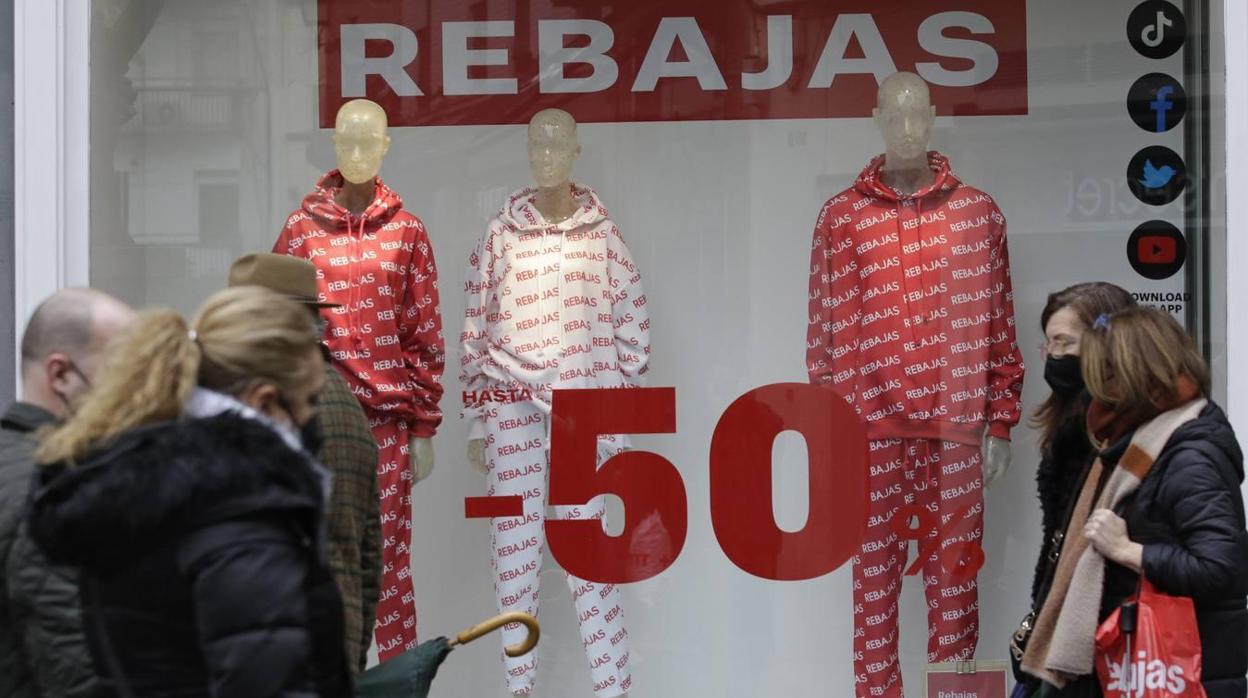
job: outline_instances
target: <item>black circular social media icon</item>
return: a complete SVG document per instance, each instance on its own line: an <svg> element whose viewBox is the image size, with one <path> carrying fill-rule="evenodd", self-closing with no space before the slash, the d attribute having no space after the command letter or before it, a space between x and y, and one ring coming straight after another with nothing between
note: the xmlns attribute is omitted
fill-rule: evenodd
<svg viewBox="0 0 1248 698"><path fill-rule="evenodd" d="M1166 132L1178 125L1185 115L1187 104L1186 94L1182 86L1174 77L1161 73L1151 73L1138 79L1129 90L1127 102L1128 111L1133 121L1144 130L1156 133Z"/></svg>
<svg viewBox="0 0 1248 698"><path fill-rule="evenodd" d="M1127 252L1128 260L1135 271L1143 277L1154 280L1166 279L1178 273L1183 267L1186 261L1187 245L1185 238L1181 231L1170 223L1158 219L1141 224L1129 238Z"/></svg>
<svg viewBox="0 0 1248 698"><path fill-rule="evenodd" d="M1133 194L1144 203L1156 206L1169 204L1180 196L1188 184L1188 177L1183 159L1172 150L1163 146L1150 146L1138 152L1129 163L1127 170L1128 185Z"/></svg>
<svg viewBox="0 0 1248 698"><path fill-rule="evenodd" d="M1166 0L1147 0L1134 9L1129 17L1127 25L1128 40L1136 51L1147 58L1156 59L1168 58L1173 55L1182 47L1185 40L1187 29L1185 18L1179 8Z"/></svg>

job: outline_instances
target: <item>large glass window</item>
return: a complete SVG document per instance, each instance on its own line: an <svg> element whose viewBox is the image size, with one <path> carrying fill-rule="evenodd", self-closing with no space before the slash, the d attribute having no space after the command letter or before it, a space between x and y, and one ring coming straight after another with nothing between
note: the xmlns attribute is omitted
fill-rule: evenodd
<svg viewBox="0 0 1248 698"><path fill-rule="evenodd" d="M1078 282L1107 281L1173 313L1219 358L1226 296L1208 263L1224 245L1219 26L1220 4L1158 0L950 0L734 2L253 0L94 2L92 46L91 283L137 304L170 306L188 312L222 285L234 257L273 248L289 219L337 161L331 136L340 105L364 96L386 109L391 143L379 176L426 228L436 266L447 358L435 474L416 486L412 508L412 570L422 638L450 633L496 612L503 597L529 593L542 601L537 695L611 694L628 675L635 695L849 696L858 678L880 695L896 695L886 656L896 647L907 692L922 696L929 659L975 658L985 666L1008 659L1008 640L1029 608L1033 566L1043 541L1035 484L1039 437L1028 418L1047 397L1041 316L1048 294ZM623 621L581 601L592 590L563 578L576 550L526 554L517 591L502 553L542 549L500 520L465 518L465 498L487 495L487 481L464 460L469 438L499 433L501 421L469 433L482 388L507 394L504 409L535 404L539 452L567 437L523 380L459 371L475 333L496 350L503 333L493 321L550 330L561 366L553 387L594 387L577 366L618 383L675 388L630 413L613 393L604 413L637 424L632 450L660 454L673 468L630 455L613 470L637 489L607 499L608 528L661 561L604 562L583 528L578 549L599 569L667 569L619 588ZM853 565L814 575L825 549L784 537L812 525L865 525L865 539L886 546L893 520L869 515L891 487L878 481L850 507L840 485L876 477L894 461L918 479L960 458L974 478L939 489L933 508L960 497L958 542L984 551L977 592L933 567L872 591L856 618ZM563 225L524 223L538 208L510 195L532 184L529 119L551 107L577 119L574 182L597 193L588 219ZM507 321L503 287L526 296L528 262L485 264L507 256L484 242L534 244L538 259L551 243L507 238L580 227L584 256L557 273L554 301L535 285L535 315ZM846 432L794 434L814 410L795 386L737 399L761 386L808 383L813 377L853 389L874 442L869 469L842 451ZM508 672L492 639L451 656L438 680L447 695L506 695ZM928 143L914 138L912 102L874 114L880 82L898 70L917 74L936 109ZM866 168L897 133L890 151L931 148L932 175L901 194ZM575 295L613 305L606 325L615 359L575 359L579 317L597 329L601 316L568 304ZM978 478L983 431L1009 438L1010 470L986 491ZM533 480L572 478L587 450ZM884 629L894 593L900 597L899 634ZM904 567L933 548L920 541L909 547ZM645 301L619 293L639 275ZM670 516L677 509L687 517L684 545ZM595 230L611 241L597 259ZM646 358L644 379L627 370ZM941 578L925 600L924 579ZM674 398L674 425L661 413ZM777 527L744 530L741 520Z"/></svg>

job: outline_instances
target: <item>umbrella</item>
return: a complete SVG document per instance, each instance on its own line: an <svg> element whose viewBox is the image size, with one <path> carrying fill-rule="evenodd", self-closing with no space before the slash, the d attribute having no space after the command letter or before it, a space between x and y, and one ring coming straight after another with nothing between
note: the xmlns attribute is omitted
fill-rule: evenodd
<svg viewBox="0 0 1248 698"><path fill-rule="evenodd" d="M462 632L453 639L442 637L425 642L387 662L362 673L356 681L356 698L428 698L431 684L441 664L456 646L463 645L511 623L525 624L529 631L527 638L519 644L506 647L504 652L510 657L517 657L528 653L536 646L540 637L540 628L536 619L530 614L514 612L497 616Z"/></svg>

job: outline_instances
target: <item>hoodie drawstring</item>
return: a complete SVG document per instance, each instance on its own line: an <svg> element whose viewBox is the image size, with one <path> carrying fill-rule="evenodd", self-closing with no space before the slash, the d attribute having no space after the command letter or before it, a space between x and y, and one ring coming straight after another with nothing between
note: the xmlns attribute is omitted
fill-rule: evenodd
<svg viewBox="0 0 1248 698"><path fill-rule="evenodd" d="M927 324L929 317L928 313L927 290L926 247L923 243L923 227L922 223L923 215L923 197L915 198L916 206L916 240L919 245L918 253L920 266L920 273L919 277L922 294L920 301L920 312L922 316L921 323Z"/></svg>
<svg viewBox="0 0 1248 698"><path fill-rule="evenodd" d="M347 229L348 247L348 296L347 300L348 322L353 343L358 348L360 341L356 302L356 289L358 285L355 266L356 244L354 239L353 216L348 211L345 220Z"/></svg>
<svg viewBox="0 0 1248 698"><path fill-rule="evenodd" d="M538 295L539 299L538 306L539 347L537 354L540 358L545 356L546 341L544 309L545 305L544 290L542 283L544 274L539 273L537 277L538 283ZM559 247L555 257L556 291L556 314L563 298L562 289L563 285L562 262L562 245L565 235L561 233L559 237ZM548 225L542 228L542 250L545 252L548 234L552 227Z"/></svg>
<svg viewBox="0 0 1248 698"><path fill-rule="evenodd" d="M353 226L354 217L349 211L346 216L347 235L349 240L349 250L348 277L349 281L348 300L349 323L354 344L357 348L363 345L361 326L362 314L359 307L362 300L361 282L358 277L359 263L358 258L371 204L359 217L359 227L358 234Z"/></svg>
<svg viewBox="0 0 1248 698"><path fill-rule="evenodd" d="M363 345L363 339L362 334L359 329L362 325L362 319L363 315L360 306L363 298L362 285L359 281L357 276L352 277L357 279L356 286L354 309L355 308L354 325L357 329L357 334L358 340L361 346ZM360 266L360 262L359 255L363 246L363 236L365 235L368 216L368 208L359 218L359 230L355 242L356 251L352 258L355 259L357 274Z"/></svg>

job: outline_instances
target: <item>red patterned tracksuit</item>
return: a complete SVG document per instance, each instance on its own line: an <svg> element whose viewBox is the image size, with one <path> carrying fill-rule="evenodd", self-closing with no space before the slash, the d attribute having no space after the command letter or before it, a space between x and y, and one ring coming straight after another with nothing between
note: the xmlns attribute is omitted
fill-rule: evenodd
<svg viewBox="0 0 1248 698"><path fill-rule="evenodd" d="M880 182L883 155L871 162L852 188L827 201L819 217L812 246L807 362L811 383L829 385L845 397L867 423L871 455L869 531L854 565L855 679L858 698L901 697L902 689L897 654L899 593L909 544L894 530L910 517L897 517L903 506L916 505L926 512L936 552L921 564L929 610L928 662L973 658L978 636L978 596L974 576L958 574L956 559L982 540L982 441L985 424L990 435L1006 439L1019 418L1023 364L1016 342L1004 217L988 195L961 183L951 172L946 157L932 151L928 161L937 178L931 186L907 198Z"/></svg>
<svg viewBox="0 0 1248 698"><path fill-rule="evenodd" d="M620 388L638 385L647 368L650 351L647 303L639 273L620 234L591 188L574 186L572 193L581 206L573 217L561 224L547 224L532 202L536 191L529 188L513 195L473 252L466 271L466 315L461 341L462 379L466 389L464 416L469 421L470 437L486 439L488 496L517 495L523 497L525 516L491 519L492 566L499 610L537 613L547 505L551 391L562 388ZM617 587L568 576L596 695L606 698L627 692L631 684L628 637ZM504 658L509 690L529 694L536 678L536 657ZM601 496L583 506L557 507L561 519L599 519L604 515ZM609 435L599 439L599 464L619 451L622 441ZM523 634L519 629L504 629L503 644L516 643Z"/></svg>
<svg viewBox="0 0 1248 698"><path fill-rule="evenodd" d="M377 179L375 201L359 216L353 216L333 200L344 182L336 170L325 175L304 201L302 209L290 215L273 251L311 260L317 267L321 301L341 305L328 313L327 343L335 364L363 405L380 450L378 476L383 543L382 583L377 612L376 640L382 662L417 644L415 599L411 578L411 503L412 477L408 450L411 437L432 437L442 418L438 403L443 391L440 381L444 365L444 344L441 325L436 267L431 245L421 220L403 209L400 197Z"/></svg>

